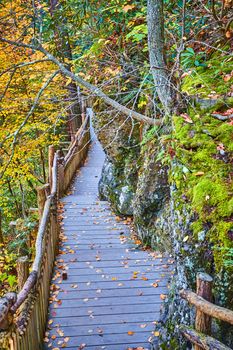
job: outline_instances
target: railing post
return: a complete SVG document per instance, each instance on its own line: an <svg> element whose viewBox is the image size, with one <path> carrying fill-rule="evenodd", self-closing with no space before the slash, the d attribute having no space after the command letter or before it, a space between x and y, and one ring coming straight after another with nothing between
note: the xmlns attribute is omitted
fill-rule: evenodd
<svg viewBox="0 0 233 350"><path fill-rule="evenodd" d="M210 302L212 301L212 289L213 281L212 277L205 273L201 273L203 272L197 274L196 283L196 292L198 296L200 296L206 300ZM197 308L196 310L195 327L196 330L202 333L209 335L211 334L211 317L207 315L201 311ZM202 348L195 344L194 349L197 350L202 350Z"/></svg>
<svg viewBox="0 0 233 350"><path fill-rule="evenodd" d="M17 274L18 290L20 291L23 287L29 275L29 260L27 256L22 257L18 258L17 263Z"/></svg>
<svg viewBox="0 0 233 350"><path fill-rule="evenodd" d="M64 160L63 153L60 149L58 152L59 159L58 157L58 196L60 199L63 195L64 191Z"/></svg>
<svg viewBox="0 0 233 350"><path fill-rule="evenodd" d="M55 149L54 145L50 145L48 151L48 178L50 186L51 189L52 187L52 170L54 157L55 153Z"/></svg>
<svg viewBox="0 0 233 350"><path fill-rule="evenodd" d="M43 185L45 186L39 187L37 189L37 199L39 215L39 216L40 221L43 214L44 205L46 201L47 197L49 194L50 189L50 185L48 184Z"/></svg>

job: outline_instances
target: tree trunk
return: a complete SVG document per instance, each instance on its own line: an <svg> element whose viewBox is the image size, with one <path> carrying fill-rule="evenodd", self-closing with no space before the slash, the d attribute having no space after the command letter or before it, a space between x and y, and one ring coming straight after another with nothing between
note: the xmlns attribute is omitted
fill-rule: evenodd
<svg viewBox="0 0 233 350"><path fill-rule="evenodd" d="M148 42L150 62L150 66L159 100L160 100L166 113L171 113L176 103L175 84L174 86L172 73L169 72L167 68L164 49L165 48L164 29L164 21L163 0L147 0L147 13L148 35Z"/></svg>
<svg viewBox="0 0 233 350"><path fill-rule="evenodd" d="M65 62L65 58L72 62L72 51L69 39L69 35L65 27L65 21L64 17L61 21L61 16L59 16L59 23L56 17L56 11L59 10L60 6L59 0L50 0L50 14L54 22L54 34L57 51L58 56L61 58L66 68L71 72L72 72L71 64ZM68 97L70 105L68 112L68 121L67 125L71 141L75 134L77 129L81 126L82 122L81 117L81 113L79 101L78 90L77 84L73 81L66 86L68 90Z"/></svg>

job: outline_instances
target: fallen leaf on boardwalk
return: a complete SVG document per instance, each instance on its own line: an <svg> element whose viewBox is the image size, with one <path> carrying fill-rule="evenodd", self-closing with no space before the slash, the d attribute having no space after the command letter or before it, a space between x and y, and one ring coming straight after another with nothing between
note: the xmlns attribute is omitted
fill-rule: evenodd
<svg viewBox="0 0 233 350"><path fill-rule="evenodd" d="M96 256L96 260L99 261L101 260L100 256Z"/></svg>
<svg viewBox="0 0 233 350"><path fill-rule="evenodd" d="M98 329L98 332L100 336L103 336L103 329L99 328L101 329Z"/></svg>
<svg viewBox="0 0 233 350"><path fill-rule="evenodd" d="M165 300L167 296L168 295L163 294L160 294L160 298L163 300Z"/></svg>
<svg viewBox="0 0 233 350"><path fill-rule="evenodd" d="M97 289L96 292L97 293L101 293L101 289Z"/></svg>
<svg viewBox="0 0 233 350"><path fill-rule="evenodd" d="M128 331L127 334L131 336L135 334L136 333L132 331Z"/></svg>
<svg viewBox="0 0 233 350"><path fill-rule="evenodd" d="M52 350L60 350L60 349L56 347L57 348L52 348Z"/></svg>
<svg viewBox="0 0 233 350"><path fill-rule="evenodd" d="M154 334L155 337L157 337L161 334L160 333L159 331L155 331Z"/></svg>
<svg viewBox="0 0 233 350"><path fill-rule="evenodd" d="M147 277L143 276L142 275L142 280L147 281L149 279Z"/></svg>
<svg viewBox="0 0 233 350"><path fill-rule="evenodd" d="M87 301L90 299L86 298L82 300L85 302L89 302Z"/></svg>
<svg viewBox="0 0 233 350"><path fill-rule="evenodd" d="M68 342L70 338L69 337L65 337L64 340L64 342Z"/></svg>
<svg viewBox="0 0 233 350"><path fill-rule="evenodd" d="M86 343L85 345L84 343L80 345L78 349L79 350L81 350L85 348L86 347Z"/></svg>
<svg viewBox="0 0 233 350"><path fill-rule="evenodd" d="M62 330L58 329L56 330L59 335L59 336L63 337L64 336L64 332Z"/></svg>
<svg viewBox="0 0 233 350"><path fill-rule="evenodd" d="M141 328L143 329L144 328L148 325L146 324L141 324L140 327Z"/></svg>
<svg viewBox="0 0 233 350"><path fill-rule="evenodd" d="M153 283L152 285L155 289L156 287L157 289L158 285L157 283Z"/></svg>
<svg viewBox="0 0 233 350"><path fill-rule="evenodd" d="M49 320L48 323L50 326L53 322L53 320Z"/></svg>
<svg viewBox="0 0 233 350"><path fill-rule="evenodd" d="M52 335L51 338L51 339L55 340L56 339L56 335Z"/></svg>
<svg viewBox="0 0 233 350"><path fill-rule="evenodd" d="M118 279L116 277L112 277L113 282L114 281Z"/></svg>

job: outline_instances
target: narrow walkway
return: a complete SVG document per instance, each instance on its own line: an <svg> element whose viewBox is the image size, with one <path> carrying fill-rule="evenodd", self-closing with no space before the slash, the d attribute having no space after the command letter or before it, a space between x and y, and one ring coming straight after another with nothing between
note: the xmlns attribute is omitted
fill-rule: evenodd
<svg viewBox="0 0 233 350"><path fill-rule="evenodd" d="M148 340L153 333L155 323L159 318L160 307L167 291L167 281L170 268L167 260L162 258L159 254L138 250L130 237L129 226L112 213L108 203L98 200L98 184L104 159L104 153L99 143L94 141L90 150L87 162L80 170L73 187L73 193L63 198L64 208L62 226L63 230L59 254L57 257L51 291L49 318L45 341L45 349L94 350L122 350L138 348L142 350L151 348Z"/></svg>

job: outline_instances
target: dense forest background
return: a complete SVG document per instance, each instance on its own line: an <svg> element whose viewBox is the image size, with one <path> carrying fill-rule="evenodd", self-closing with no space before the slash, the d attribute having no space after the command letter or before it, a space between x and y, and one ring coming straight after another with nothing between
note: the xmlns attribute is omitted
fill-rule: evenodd
<svg viewBox="0 0 233 350"><path fill-rule="evenodd" d="M177 258L176 286L172 287L168 305L174 306L176 312L171 311L170 306L165 311L166 329L174 338L174 323L183 317L188 324L193 318L179 301L177 288L187 286L194 288L196 271L206 271L215 277L215 301L221 305L232 308L233 295L232 284L233 246L232 151L233 82L232 29L233 17L231 0L171 1L95 1L54 0L48 1L0 1L0 59L1 63L0 80L0 203L1 215L0 238L0 279L2 295L9 286L14 291L17 287L16 261L19 256L28 255L32 260L38 224L37 199L37 188L47 182L48 145L54 144L57 148L72 139L75 128L80 122L81 113L77 106L79 87L95 113L93 123L107 156L100 185L101 196L108 199L119 214L131 216L142 244L171 253ZM230 329L218 324L215 330L231 344Z"/></svg>

